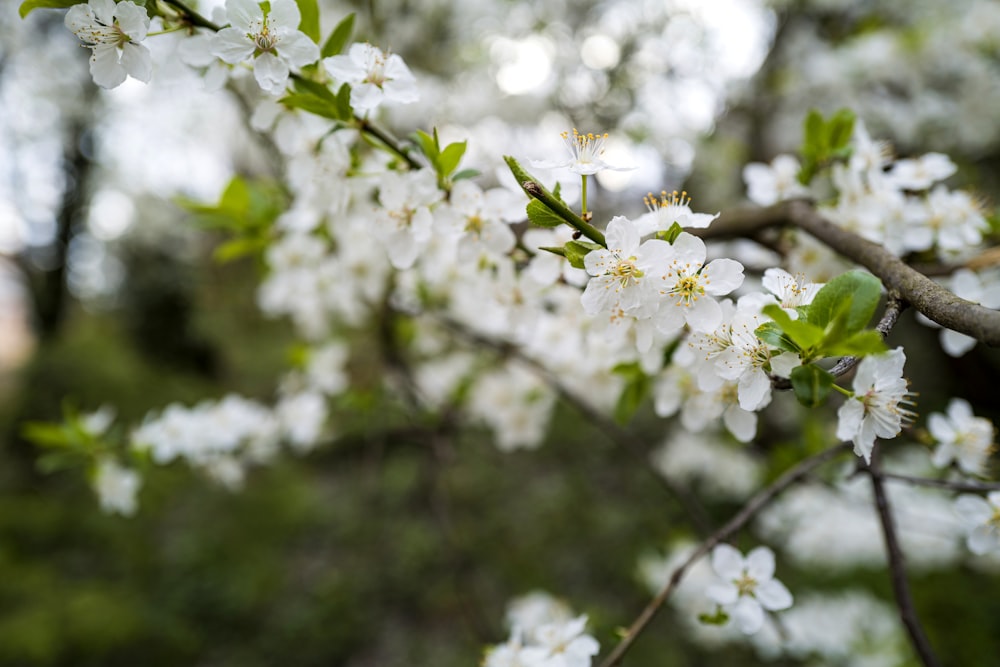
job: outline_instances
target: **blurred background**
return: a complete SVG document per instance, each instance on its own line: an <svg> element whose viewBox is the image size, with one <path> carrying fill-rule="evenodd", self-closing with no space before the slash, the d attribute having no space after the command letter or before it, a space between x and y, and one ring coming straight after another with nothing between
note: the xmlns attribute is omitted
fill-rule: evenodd
<svg viewBox="0 0 1000 667"><path fill-rule="evenodd" d="M148 87L133 80L110 92L94 87L86 67L89 53L63 25L63 11L40 10L21 21L15 0L0 5L0 665L476 665L484 645L504 640L503 609L511 596L548 589L588 614L604 647L649 599L638 561L696 533L682 506L651 475L561 407L546 443L537 451L505 454L492 446L487 432L464 432L442 451L404 433L372 443L365 429L393 417L377 397L357 406L357 418L337 444L254 471L240 492L227 491L177 463L146 477L138 515L126 518L102 514L85 477L76 471L45 473L21 429L26 421L60 421L67 404L85 412L114 405L119 425L139 424L148 411L235 392L267 402L291 357L292 327L259 314L254 291L262 266L252 258L220 263L213 255L223 236L203 226L178 201L212 203L233 175L279 180L283 168L269 139L248 124L254 102L238 88L210 94L175 54L171 36L148 39L158 69ZM385 118L400 136L436 125L448 138L469 138L468 164L493 179L502 154L539 157L537 146L560 150L559 133L569 127L611 133L608 161L639 166L599 178L596 219L640 209L645 192L686 188L699 212L744 205L741 166L796 149L807 109L853 108L875 138L889 139L899 156L945 151L960 167L948 184L971 188L992 208L1000 186L1000 5L986 0L942 3L931 0L621 0L321 2L325 32L349 11L357 12L356 36L402 55L418 77L423 98ZM1000 649L1000 578L989 569L929 569L915 572L916 598L934 645L948 665L992 664ZM913 361L906 366L923 412L942 410L950 396L964 396L982 416L1000 420L1000 355L980 346L956 360L940 353L935 330L915 325L908 313L898 335ZM668 611L632 652L635 665L761 664L767 661L744 643L707 647L681 632ZM805 426L774 423L751 453L770 465L808 436ZM819 576L827 591L857 585L889 601L888 583L881 572L850 567ZM707 495L709 519L717 524L732 514L741 498L701 488L694 478L690 489ZM635 428L651 451L664 437L662 423L643 410ZM778 569L791 589L817 572ZM823 664L805 656L766 664ZM905 647L886 665L909 665ZM376 360L356 362L377 377ZM196 4L208 16L219 3Z"/></svg>

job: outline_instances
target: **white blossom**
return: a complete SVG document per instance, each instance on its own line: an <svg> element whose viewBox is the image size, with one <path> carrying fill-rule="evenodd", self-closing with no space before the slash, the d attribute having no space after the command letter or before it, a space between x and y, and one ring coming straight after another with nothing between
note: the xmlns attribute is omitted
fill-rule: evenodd
<svg viewBox="0 0 1000 667"><path fill-rule="evenodd" d="M152 78L152 57L146 46L139 43L146 37L150 22L146 10L130 0L116 4L113 0L89 0L88 4L76 4L70 8L64 19L65 25L91 49L90 70L95 83L104 88L115 88L129 76L145 83Z"/></svg>
<svg viewBox="0 0 1000 667"><path fill-rule="evenodd" d="M417 101L419 96L415 78L399 55L383 53L379 48L367 43L355 43L350 47L348 54L332 56L324 59L323 64L327 71L337 82L351 84L351 104L356 112L363 114L375 109L385 102L389 103L406 104Z"/></svg>
<svg viewBox="0 0 1000 667"><path fill-rule="evenodd" d="M304 33L298 30L301 16L296 0L271 0L268 13L256 0L226 0L226 13L231 26L221 30L217 34L213 53L225 62L231 64L239 64L252 59L255 78L260 88L272 95L280 95L285 91L291 69L305 66L318 60L320 55L319 47Z"/></svg>
<svg viewBox="0 0 1000 667"><path fill-rule="evenodd" d="M992 491L985 499L976 495L967 494L958 497L955 502L955 511L968 529L967 542L969 550L978 555L985 554L1000 549L1000 491Z"/></svg>
<svg viewBox="0 0 1000 667"><path fill-rule="evenodd" d="M711 297L727 295L743 283L743 266L737 261L725 258L716 259L705 265L706 249L703 240L683 231L673 243L670 261L662 280L660 293L666 297L657 314L657 327L664 333L672 333L687 324L692 330L709 333L715 330L723 320L723 313L720 305Z"/></svg>
<svg viewBox="0 0 1000 667"><path fill-rule="evenodd" d="M955 397L950 403L947 409L947 415L932 413L928 418L928 429L938 444L931 462L941 469L955 461L962 472L972 475L985 475L986 460L994 448L995 427L987 418L975 417L968 402Z"/></svg>
<svg viewBox="0 0 1000 667"><path fill-rule="evenodd" d="M870 462L875 438L894 438L901 430L902 426L912 420L913 413L903 406L908 405L907 381L902 377L905 355L901 347L884 354L866 357L859 364L853 383L854 395L847 399L838 411L837 437L841 440L853 440L855 453Z"/></svg>
<svg viewBox="0 0 1000 667"><path fill-rule="evenodd" d="M763 626L765 616L764 611L777 611L790 608L793 602L792 595L782 583L774 578L775 562L774 553L768 548L763 546L755 548L744 557L738 550L727 544L719 544L712 551L712 566L715 572L724 582L710 586L707 591L708 596L732 616L742 632L749 635L758 632Z"/></svg>
<svg viewBox="0 0 1000 667"><path fill-rule="evenodd" d="M98 496L102 509L106 512L130 516L134 514L137 508L137 495L141 485L141 478L137 472L122 466L110 458L102 458L98 463L93 479L93 487Z"/></svg>
<svg viewBox="0 0 1000 667"><path fill-rule="evenodd" d="M605 143L608 138L609 134L579 133L575 127L571 132L563 132L561 136L571 156L564 160L531 160L532 167L544 169L561 168L567 168L574 173L584 176L595 174L606 169L618 171L628 171L634 167L621 167L613 166L604 161Z"/></svg>

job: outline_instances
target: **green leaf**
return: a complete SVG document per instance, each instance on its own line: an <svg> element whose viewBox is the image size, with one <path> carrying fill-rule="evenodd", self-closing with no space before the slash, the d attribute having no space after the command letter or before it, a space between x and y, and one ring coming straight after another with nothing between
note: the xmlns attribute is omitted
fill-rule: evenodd
<svg viewBox="0 0 1000 667"><path fill-rule="evenodd" d="M218 246L213 252L213 256L216 261L223 263L231 261L250 255L261 254L266 250L270 243L270 239L266 237L240 237L225 242Z"/></svg>
<svg viewBox="0 0 1000 667"><path fill-rule="evenodd" d="M70 432L66 428L64 424L59 424L43 422L28 422L23 425L21 431L23 437L37 446L43 447L60 448L69 447L72 443L72 437Z"/></svg>
<svg viewBox="0 0 1000 667"><path fill-rule="evenodd" d="M863 330L823 350L829 355L837 355L862 357L887 352L887 347L881 335L876 330Z"/></svg>
<svg viewBox="0 0 1000 667"><path fill-rule="evenodd" d="M842 151L848 149L853 133L854 126L856 118L854 112L849 109L844 108L837 111L833 116L828 123L828 143L831 150L835 152Z"/></svg>
<svg viewBox="0 0 1000 667"><path fill-rule="evenodd" d="M808 312L809 322L819 327L826 328L836 319L839 313L844 312L843 330L849 336L865 328L871 320L881 296L881 284L877 278L865 271L856 270L840 275L829 282L815 295ZM827 337L827 342L834 343L840 341Z"/></svg>
<svg viewBox="0 0 1000 667"><path fill-rule="evenodd" d="M707 625L716 625L720 626L725 625L729 622L730 617L720 605L716 610L714 614L709 614L705 613L699 614L698 619L700 623Z"/></svg>
<svg viewBox="0 0 1000 667"><path fill-rule="evenodd" d="M336 97L332 91L325 85L305 78L297 78L293 80L293 86L297 92L312 95L327 102L332 103L336 103Z"/></svg>
<svg viewBox="0 0 1000 667"><path fill-rule="evenodd" d="M464 169L456 173L452 176L452 180L455 181L474 178L479 176L481 172L475 169L470 168Z"/></svg>
<svg viewBox="0 0 1000 667"><path fill-rule="evenodd" d="M317 0L295 0L299 8L301 17L298 29L311 38L313 42L318 44L321 36L320 25L320 14Z"/></svg>
<svg viewBox="0 0 1000 667"><path fill-rule="evenodd" d="M83 4L87 0L24 0L19 8L19 14L22 19L28 16L33 10L43 8L67 8L77 4Z"/></svg>
<svg viewBox="0 0 1000 667"><path fill-rule="evenodd" d="M311 94L292 93L287 95L279 100L280 103L289 108L299 108L310 113L333 120L344 120L335 101L332 103L328 101Z"/></svg>
<svg viewBox="0 0 1000 667"><path fill-rule="evenodd" d="M627 423L650 394L652 383L651 378L644 373L637 363L621 364L612 369L614 373L622 376L627 380L616 405L614 416L619 425Z"/></svg>
<svg viewBox="0 0 1000 667"><path fill-rule="evenodd" d="M773 319L775 324L798 346L800 351L809 351L820 343L823 339L824 333L823 329L801 319L793 320L787 312L776 304L770 304L762 309L763 313Z"/></svg>
<svg viewBox="0 0 1000 667"><path fill-rule="evenodd" d="M787 351L797 353L801 352L802 348L775 322L765 322L756 329L754 333L762 341L771 346Z"/></svg>
<svg viewBox="0 0 1000 667"><path fill-rule="evenodd" d="M538 200L531 199L526 207L527 215L532 224L542 227L551 228L557 227L566 223L563 219L550 210L547 206Z"/></svg>
<svg viewBox="0 0 1000 667"><path fill-rule="evenodd" d="M353 109L350 102L351 94L351 89L349 84L345 83L341 85L336 96L336 109L340 120L349 121L353 116Z"/></svg>
<svg viewBox="0 0 1000 667"><path fill-rule="evenodd" d="M834 383L834 377L827 371L813 364L807 364L793 369L790 376L794 394L800 403L811 408L821 405L829 394Z"/></svg>
<svg viewBox="0 0 1000 667"><path fill-rule="evenodd" d="M565 258L567 253L564 247L540 247L537 249L544 251L560 256Z"/></svg>
<svg viewBox="0 0 1000 667"><path fill-rule="evenodd" d="M339 22L335 27L321 49L321 57L324 58L333 56L340 53L350 38L353 31L355 17L355 13L352 12Z"/></svg>
<svg viewBox="0 0 1000 667"><path fill-rule="evenodd" d="M421 130L417 130L412 136L423 154L435 165L440 152L435 129L433 136Z"/></svg>
<svg viewBox="0 0 1000 667"><path fill-rule="evenodd" d="M37 469L44 474L49 474L81 466L84 464L85 459L76 453L65 451L56 451L47 453L39 457L36 462Z"/></svg>
<svg viewBox="0 0 1000 667"><path fill-rule="evenodd" d="M455 171L466 150L467 143L464 141L450 144L441 151L435 163L438 169L438 173L442 178L446 178Z"/></svg>
<svg viewBox="0 0 1000 667"><path fill-rule="evenodd" d="M683 228L675 221L667 231L658 231L655 238L666 241L672 245L679 235L683 232Z"/></svg>
<svg viewBox="0 0 1000 667"><path fill-rule="evenodd" d="M575 241L570 241L565 244L565 256L570 263L574 268L585 269L584 257L594 250L603 248L598 244L586 241L573 240Z"/></svg>

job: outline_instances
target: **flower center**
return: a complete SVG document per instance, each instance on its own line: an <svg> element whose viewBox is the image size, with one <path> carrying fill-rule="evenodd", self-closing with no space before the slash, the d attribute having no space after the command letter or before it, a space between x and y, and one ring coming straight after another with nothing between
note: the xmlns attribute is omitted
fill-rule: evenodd
<svg viewBox="0 0 1000 667"><path fill-rule="evenodd" d="M740 579L739 579L734 582L739 592L740 596L754 597L758 582L752 577L748 573L744 572Z"/></svg>
<svg viewBox="0 0 1000 667"><path fill-rule="evenodd" d="M685 274L682 269L674 269L678 277L673 287L666 293L668 297L677 299L674 305L681 306L679 305L689 306L696 301L699 297L705 295L705 289L702 284L702 280L700 274Z"/></svg>
<svg viewBox="0 0 1000 667"><path fill-rule="evenodd" d="M466 220L465 231L477 235L481 234L485 225L483 219L478 215L472 215Z"/></svg>
<svg viewBox="0 0 1000 667"><path fill-rule="evenodd" d="M367 65L367 76L362 83L369 83L381 88L388 79L385 72L386 62L385 56L376 51L370 55L370 59Z"/></svg>
<svg viewBox="0 0 1000 667"><path fill-rule="evenodd" d="M268 23L266 20L258 33L247 35L261 53L273 51L278 42L278 36L271 33Z"/></svg>
<svg viewBox="0 0 1000 667"><path fill-rule="evenodd" d="M576 162L585 164L597 161L604 152L604 144L609 135L606 133L602 135L596 135L592 133L580 134L576 128L573 128L571 138L569 132L563 132L561 136L570 148Z"/></svg>
<svg viewBox="0 0 1000 667"><path fill-rule="evenodd" d="M631 256L627 259L619 259L619 261L609 273L619 282L621 288L625 289L631 284L633 285L638 284L639 280L644 274L635 264L636 256Z"/></svg>
<svg viewBox="0 0 1000 667"><path fill-rule="evenodd" d="M659 199L652 193L648 193L643 199L643 201L649 211L655 213L658 209L673 207L690 206L691 199L685 190L679 193L676 190L668 194L665 190L660 192Z"/></svg>

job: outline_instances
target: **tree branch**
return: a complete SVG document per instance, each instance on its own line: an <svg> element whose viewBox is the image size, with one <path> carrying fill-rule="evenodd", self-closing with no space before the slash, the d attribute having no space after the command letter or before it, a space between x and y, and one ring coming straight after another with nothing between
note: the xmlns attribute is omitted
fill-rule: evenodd
<svg viewBox="0 0 1000 667"><path fill-rule="evenodd" d="M919 486L925 486L963 492L980 493L1000 490L1000 483L990 483L968 482L957 480L947 480L919 477L885 472L881 472L880 476L885 479L895 480Z"/></svg>
<svg viewBox="0 0 1000 667"><path fill-rule="evenodd" d="M883 474L879 471L877 457L866 467L871 479L875 502L883 532L889 568L894 594L901 619L905 627L912 646L925 667L940 667L918 618L910 592L905 570L904 555L898 541L893 517L883 482Z"/></svg>
<svg viewBox="0 0 1000 667"><path fill-rule="evenodd" d="M882 246L832 223L817 212L813 203L806 200L791 200L761 209L751 209L729 213L705 230L697 230L702 238L719 238L748 235L768 227L783 225L796 227L810 234L846 258L866 268L879 278L890 294L895 293L930 319L945 327L970 336L990 346L1000 346L1000 311L989 309L960 298L909 266Z"/></svg>
<svg viewBox="0 0 1000 667"><path fill-rule="evenodd" d="M193 26L203 27L217 32L223 28L210 21L178 0L164 0L165 3L173 8L184 17L184 21Z"/></svg>
<svg viewBox="0 0 1000 667"><path fill-rule="evenodd" d="M741 528L780 493L818 467L848 450L848 444L842 443L801 461L755 495L732 519L706 539L688 559L673 571L667 584L647 606L629 628L623 638L610 654L600 663L600 667L614 667L620 664L624 656L637 638L645 629L662 607L673 592L691 565L704 556L719 543Z"/></svg>

